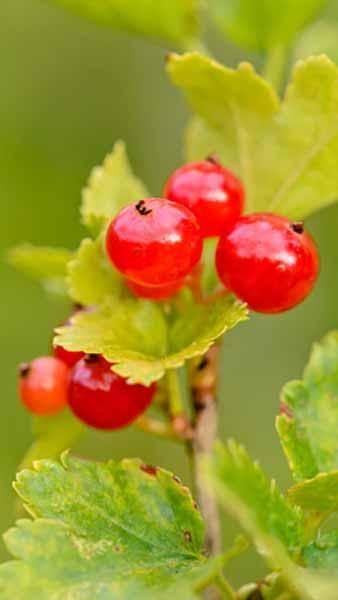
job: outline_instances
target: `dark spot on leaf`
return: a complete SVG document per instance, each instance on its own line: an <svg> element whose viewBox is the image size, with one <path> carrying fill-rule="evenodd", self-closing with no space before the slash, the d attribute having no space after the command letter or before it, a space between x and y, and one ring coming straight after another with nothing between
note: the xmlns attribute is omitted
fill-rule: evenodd
<svg viewBox="0 0 338 600"><path fill-rule="evenodd" d="M24 378L28 376L29 373L31 368L29 363L22 363L19 367L19 373L20 377Z"/></svg>
<svg viewBox="0 0 338 600"><path fill-rule="evenodd" d="M199 510L198 504L194 501L193 503L193 507L197 510Z"/></svg>
<svg viewBox="0 0 338 600"><path fill-rule="evenodd" d="M174 475L172 477L175 482L181 485L182 483L182 482L178 476Z"/></svg>
<svg viewBox="0 0 338 600"><path fill-rule="evenodd" d="M183 535L184 535L184 540L187 542L191 543L192 541L192 535L190 531L186 530Z"/></svg>
<svg viewBox="0 0 338 600"><path fill-rule="evenodd" d="M280 405L280 411L279 409L280 414L283 414L289 417L289 418L293 418L293 412L289 405L283 402L281 402Z"/></svg>
<svg viewBox="0 0 338 600"><path fill-rule="evenodd" d="M117 552L118 553L122 551L122 547L118 545L115 545L114 549L116 553Z"/></svg>
<svg viewBox="0 0 338 600"><path fill-rule="evenodd" d="M152 476L156 476L157 472L158 469L155 467L151 465L148 465L144 464L140 466L140 469L144 472Z"/></svg>

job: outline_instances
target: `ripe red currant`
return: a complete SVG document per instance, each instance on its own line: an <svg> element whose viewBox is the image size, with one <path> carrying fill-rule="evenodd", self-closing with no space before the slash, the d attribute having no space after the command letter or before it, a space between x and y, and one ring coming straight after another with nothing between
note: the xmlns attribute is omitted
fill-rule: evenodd
<svg viewBox="0 0 338 600"><path fill-rule="evenodd" d="M219 275L226 287L247 303L252 310L265 313L275 313L285 311L293 307L305 299L313 287L319 273L319 259L316 246L310 235L304 231L302 223L294 223L283 217L272 214L259 213L240 218L221 238L216 252L216 264Z"/></svg>
<svg viewBox="0 0 338 600"><path fill-rule="evenodd" d="M244 189L240 181L233 173L226 169L215 158L211 157L203 161L189 163L178 169L171 175L166 184L164 192L165 197L177 203L184 205L194 213L201 228L202 237L219 236L228 227L232 225L243 212L244 204Z"/></svg>
<svg viewBox="0 0 338 600"><path fill-rule="evenodd" d="M30 363L22 364L20 368L19 392L22 402L30 412L40 415L50 415L59 411L65 407L67 400L70 372L70 370L64 362L54 357L42 357L34 360Z"/></svg>
<svg viewBox="0 0 338 600"><path fill-rule="evenodd" d="M121 273L128 279L142 286L158 286L171 284L180 281L189 273L200 258L202 250L202 240L198 224L194 216L187 208L164 199L156 198L149 198L124 208L112 222L108 229L106 239L107 252L110 259Z"/></svg>
<svg viewBox="0 0 338 600"><path fill-rule="evenodd" d="M75 352L69 351L64 348L61 346L55 346L53 349L53 355L60 360L66 364L67 366L72 367L82 358L84 357L85 353L78 351L80 352Z"/></svg>
<svg viewBox="0 0 338 600"><path fill-rule="evenodd" d="M77 417L88 425L97 429L110 430L118 429L127 426L146 410L153 398L156 388L156 383L149 387L128 384L126 380L112 371L111 366L104 358L98 355L87 355L76 364L72 372L68 400L71 409Z"/></svg>
<svg viewBox="0 0 338 600"><path fill-rule="evenodd" d="M133 292L135 296L148 299L159 300L163 300L169 298L178 292L184 285L185 281L183 280L179 281L169 284L158 286L143 286L132 281L126 279L125 282L129 290Z"/></svg>

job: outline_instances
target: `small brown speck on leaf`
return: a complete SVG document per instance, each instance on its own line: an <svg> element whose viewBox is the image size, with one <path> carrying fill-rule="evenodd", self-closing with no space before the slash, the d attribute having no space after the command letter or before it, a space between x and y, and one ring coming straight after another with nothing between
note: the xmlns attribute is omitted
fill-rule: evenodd
<svg viewBox="0 0 338 600"><path fill-rule="evenodd" d="M175 482L181 485L182 483L181 479L178 476L174 475L172 477Z"/></svg>
<svg viewBox="0 0 338 600"><path fill-rule="evenodd" d="M149 475L154 476L156 476L157 472L158 469L155 467L151 465L142 464L140 467L141 470Z"/></svg>
<svg viewBox="0 0 338 600"><path fill-rule="evenodd" d="M190 531L186 530L184 533L184 537L185 541L189 542L190 544L192 541L192 536Z"/></svg>
<svg viewBox="0 0 338 600"><path fill-rule="evenodd" d="M282 402L280 404L280 408L279 410L280 414L283 414L289 417L289 418L293 418L293 412L292 410L286 403Z"/></svg>

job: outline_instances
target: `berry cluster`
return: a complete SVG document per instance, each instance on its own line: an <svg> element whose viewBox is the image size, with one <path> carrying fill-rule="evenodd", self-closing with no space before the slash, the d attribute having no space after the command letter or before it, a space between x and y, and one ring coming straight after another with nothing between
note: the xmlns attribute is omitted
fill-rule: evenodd
<svg viewBox="0 0 338 600"><path fill-rule="evenodd" d="M266 213L260 213L243 216L245 194L241 181L212 157L202 161L188 164L175 171L167 181L162 198L149 198L125 207L109 225L106 235L106 247L108 256L116 268L123 274L127 287L137 296L158 300L172 296L195 275L200 276L201 269L196 268L201 258L204 237L219 237L216 255L216 270L226 289L235 294L253 310L265 313L273 313L285 311L300 303L311 291L319 272L319 259L315 244L300 222L292 222L283 217ZM146 410L154 397L156 386L131 385L111 370L111 365L101 356L68 351L61 347L54 347L54 356L38 358L20 368L20 393L23 404L32 412L41 415L54 414L67 405L80 420L95 428L112 430L127 426Z"/></svg>
<svg viewBox="0 0 338 600"><path fill-rule="evenodd" d="M62 410L68 405L75 415L83 422L92 427L103 430L112 430L121 428L130 424L148 408L154 396L156 389L155 383L149 387L128 384L126 380L115 373L111 369L111 364L100 355L86 355L80 352L70 352L57 345L54 349L54 356L41 357L34 360L30 363L21 365L20 370L19 391L22 402L30 412L41 416L54 414Z"/></svg>
<svg viewBox="0 0 338 600"><path fill-rule="evenodd" d="M108 256L114 265L123 275L129 289L137 296L159 300L170 297L186 284L201 256L204 237L220 237L216 254L216 268L220 279L227 289L249 305L250 310L266 313L282 312L293 307L305 299L313 287L319 272L319 259L315 244L300 222L292 222L283 217L267 213L260 213L242 216L245 202L245 192L239 179L220 164L216 158L211 157L206 160L185 165L174 172L167 181L162 198L147 198L124 208L110 224L106 236L106 247Z"/></svg>

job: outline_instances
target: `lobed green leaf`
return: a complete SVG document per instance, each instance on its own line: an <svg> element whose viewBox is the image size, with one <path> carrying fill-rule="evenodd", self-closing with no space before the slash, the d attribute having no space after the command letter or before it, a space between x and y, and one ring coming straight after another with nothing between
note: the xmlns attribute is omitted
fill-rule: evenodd
<svg viewBox="0 0 338 600"><path fill-rule="evenodd" d="M183 574L182 587L188 576L193 584L215 567L206 563L201 553L204 533L203 522L188 490L169 472L132 460L95 464L63 455L62 464L51 461L34 462L35 471L24 470L18 476L14 487L36 521L22 520L4 536L7 547L17 560L0 565L0 594L4 600L15 597L23 600L68 598L72 600L97 598L126 600L132 597L132 593L141 593L141 597L150 598L151 592L144 592L150 586L175 584ZM194 598L192 584L188 596Z"/></svg>
<svg viewBox="0 0 338 600"><path fill-rule="evenodd" d="M112 152L106 157L102 166L95 167L90 175L88 183L83 193L81 212L83 223L97 234L123 207L149 195L146 189L141 181L133 175L128 159L124 142L119 141L115 145Z"/></svg>
<svg viewBox="0 0 338 600"><path fill-rule="evenodd" d="M68 263L68 275L67 282L69 287L68 292L73 300L86 306L102 304L105 300L111 296L118 296L121 290L122 284L122 278L107 258L103 246L103 242L101 238L95 241L87 238L83 240L77 252L72 260Z"/></svg>
<svg viewBox="0 0 338 600"><path fill-rule="evenodd" d="M338 150L338 68L326 56L314 57L296 64L284 101L280 103L271 86L255 73L251 65L243 64L234 71L196 53L181 56L171 55L168 65L169 74L176 85L183 90L191 106L201 119L191 125L188 132L188 159L199 159L215 151L225 164L235 171L243 180L247 195L247 211L269 211L284 215L292 219L302 219L336 201L338 196L338 172L336 168L336 157Z"/></svg>
<svg viewBox="0 0 338 600"><path fill-rule="evenodd" d="M298 553L303 543L303 516L301 510L294 506L281 494L274 481L269 481L257 462L253 462L244 448L231 440L226 447L219 442L215 448L212 459L204 466L207 479L211 484L226 510L236 518L258 547L261 552L267 556L271 555L269 544L269 539L273 540L292 556Z"/></svg>
<svg viewBox="0 0 338 600"><path fill-rule="evenodd" d="M180 296L181 302L178 310L166 317L160 305L146 300L126 299L113 299L95 312L87 313L78 313L72 320L71 325L57 329L57 336L54 342L72 351L79 350L89 353L98 353L114 364L113 370L133 383L142 383L146 385L161 378L167 369L172 369L183 365L186 360L205 353L219 336L247 318L246 306L227 296L221 297L210 305L197 304L186 289Z"/></svg>
<svg viewBox="0 0 338 600"><path fill-rule="evenodd" d="M283 389L281 399L281 413L277 419L277 430L292 473L297 482L316 477L320 472L338 471L338 439L337 435L338 425L338 332L334 331L328 335L318 344L314 345L309 362L304 372L303 380L288 383ZM315 487L324 480L320 478L307 486ZM329 482L327 478L325 485Z"/></svg>
<svg viewBox="0 0 338 600"><path fill-rule="evenodd" d="M274 481L270 482L257 464L251 460L244 448L230 440L227 447L219 443L215 449L213 458L205 463L205 479L217 494L220 502L228 512L238 520L240 524L253 540L258 550L271 567L280 571L286 589L290 594L285 596L287 600L295 600L295 597L304 600L336 600L337 592L338 578L331 574L323 576L320 572L300 567L293 561L299 561L300 554L305 544L304 523L303 513L298 507L294 507L278 490ZM269 589L265 598L270 598L269 593ZM251 588L250 593L255 592Z"/></svg>
<svg viewBox="0 0 338 600"><path fill-rule="evenodd" d="M288 494L290 501L306 510L327 514L338 510L338 471L333 471L329 473L320 473L313 478L299 483L289 489Z"/></svg>

